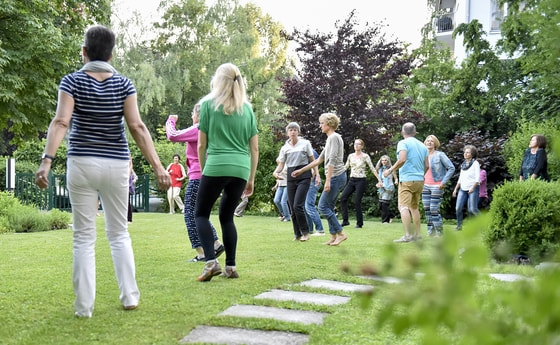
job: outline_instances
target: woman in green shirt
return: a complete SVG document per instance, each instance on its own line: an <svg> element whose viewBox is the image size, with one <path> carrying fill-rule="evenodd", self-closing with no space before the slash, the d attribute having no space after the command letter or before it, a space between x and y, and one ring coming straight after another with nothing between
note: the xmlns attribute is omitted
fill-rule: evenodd
<svg viewBox="0 0 560 345"><path fill-rule="evenodd" d="M211 82L211 92L202 99L200 111L198 147L198 155L202 171L202 176L196 204L195 221L207 261L202 273L197 279L201 281L210 281L213 276L221 274L222 270L215 257L213 234L209 218L214 204L221 194L219 215L226 258L225 259L226 266L222 275L228 278L238 278L235 261L237 241L237 233L234 221L234 212L240 199L253 194L254 182L258 160L258 141L256 120L252 109L247 99L245 83L237 66L227 63L219 66Z"/></svg>

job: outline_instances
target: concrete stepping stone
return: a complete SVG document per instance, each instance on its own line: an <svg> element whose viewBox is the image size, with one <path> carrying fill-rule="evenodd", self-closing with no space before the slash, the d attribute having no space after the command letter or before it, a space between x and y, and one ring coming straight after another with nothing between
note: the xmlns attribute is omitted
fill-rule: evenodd
<svg viewBox="0 0 560 345"><path fill-rule="evenodd" d="M403 280L399 278L387 276L377 276L370 275L366 276L359 276L359 277L372 280L386 283L391 284L399 284L403 282Z"/></svg>
<svg viewBox="0 0 560 345"><path fill-rule="evenodd" d="M255 298L262 299L269 299L281 301L290 301L313 304L324 305L333 305L344 304L350 301L350 297L339 296L335 296L326 294L292 291L287 291L274 289L272 290L255 296Z"/></svg>
<svg viewBox="0 0 560 345"><path fill-rule="evenodd" d="M495 273L493 274L489 274L489 276L495 279L502 281L509 282L513 282L521 280L525 280L529 281L533 279L521 275L515 274L505 274Z"/></svg>
<svg viewBox="0 0 560 345"><path fill-rule="evenodd" d="M311 311L294 310L290 309L263 306L249 305L235 305L230 307L218 315L249 317L273 319L282 321L302 323L303 324L322 324L323 320L327 313L323 313Z"/></svg>
<svg viewBox="0 0 560 345"><path fill-rule="evenodd" d="M337 290L349 292L367 292L372 291L373 287L369 285L348 283L329 280L315 279L310 279L299 284L301 285L316 288L323 288L331 290Z"/></svg>
<svg viewBox="0 0 560 345"><path fill-rule="evenodd" d="M222 344L229 345L302 345L307 344L309 340L309 336L304 334L298 333L278 331L270 331L252 330L229 327L199 326L194 329L186 336L180 340L180 344L197 343Z"/></svg>

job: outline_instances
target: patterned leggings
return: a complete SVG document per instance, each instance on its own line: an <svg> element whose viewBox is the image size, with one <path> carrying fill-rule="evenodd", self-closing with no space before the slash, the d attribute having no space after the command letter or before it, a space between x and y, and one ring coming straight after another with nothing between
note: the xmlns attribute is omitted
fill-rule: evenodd
<svg viewBox="0 0 560 345"><path fill-rule="evenodd" d="M442 218L440 212L440 207L442 200L444 189L440 189L439 185L424 185L422 193L422 201L425 213L426 220L427 224L427 229L428 235L432 234L434 230L437 231L442 231L443 225Z"/></svg>
<svg viewBox="0 0 560 345"><path fill-rule="evenodd" d="M193 249L197 248L202 246L200 242L198 233L195 222L195 212L196 200L200 184L200 179L189 179L186 190L184 200L184 218L189 238ZM217 234L215 229L212 225L212 229L215 242L218 240Z"/></svg>

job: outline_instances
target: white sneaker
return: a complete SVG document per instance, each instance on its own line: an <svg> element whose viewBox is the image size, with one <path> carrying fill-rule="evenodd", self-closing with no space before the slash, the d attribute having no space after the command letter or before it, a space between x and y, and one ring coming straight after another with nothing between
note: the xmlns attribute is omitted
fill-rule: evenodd
<svg viewBox="0 0 560 345"><path fill-rule="evenodd" d="M403 243L410 242L414 241L414 237L405 235L399 239L394 240L393 242L398 243Z"/></svg>
<svg viewBox="0 0 560 345"><path fill-rule="evenodd" d="M312 234L310 235L312 236L323 236L326 234L323 232L316 232Z"/></svg>

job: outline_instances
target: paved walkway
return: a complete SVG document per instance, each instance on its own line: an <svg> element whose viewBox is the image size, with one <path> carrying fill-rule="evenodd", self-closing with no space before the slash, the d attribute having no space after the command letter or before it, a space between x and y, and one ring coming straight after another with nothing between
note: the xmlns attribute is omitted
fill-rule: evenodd
<svg viewBox="0 0 560 345"><path fill-rule="evenodd" d="M320 293L273 289L253 297L257 299L263 299L275 301L292 301L300 304L300 309L291 309L252 305L233 305L218 315L223 316L231 316L261 319L272 319L281 321L298 323L307 325L312 324L321 325L328 314L313 311L305 310L306 306L311 304L320 305L329 305L334 306L348 303L352 297ZM202 325L195 328L179 342L183 344L200 343L234 345L303 345L308 343L309 335L295 332L275 331L229 327L207 326ZM329 280L313 279L294 285L294 287L300 286L352 293L368 292L372 290L373 286L366 284L354 284ZM493 278L507 282L529 279L519 275L509 274L496 274L488 275ZM399 284L403 280L391 277L361 276L375 281L390 284Z"/></svg>

